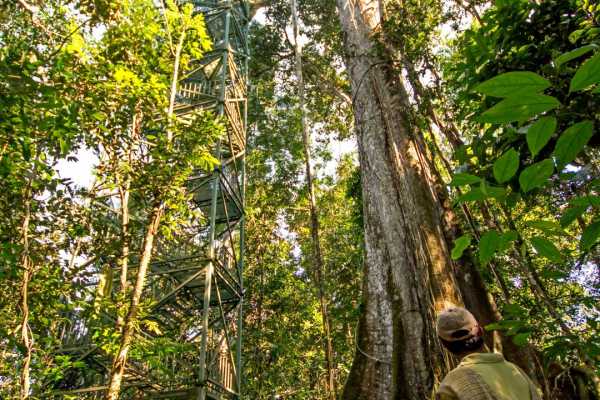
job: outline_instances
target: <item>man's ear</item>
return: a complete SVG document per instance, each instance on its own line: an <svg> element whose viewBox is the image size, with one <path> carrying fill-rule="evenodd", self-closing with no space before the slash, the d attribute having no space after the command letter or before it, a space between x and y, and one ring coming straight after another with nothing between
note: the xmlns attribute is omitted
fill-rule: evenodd
<svg viewBox="0 0 600 400"><path fill-rule="evenodd" d="M483 327L482 326L478 326L478 335L480 336L484 336L485 331Z"/></svg>

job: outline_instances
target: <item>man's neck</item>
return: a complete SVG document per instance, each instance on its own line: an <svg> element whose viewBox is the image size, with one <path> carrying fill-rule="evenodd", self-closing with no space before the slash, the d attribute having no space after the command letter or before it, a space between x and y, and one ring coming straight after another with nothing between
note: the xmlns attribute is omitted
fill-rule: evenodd
<svg viewBox="0 0 600 400"><path fill-rule="evenodd" d="M466 357L473 354L488 353L489 353L487 346L484 346L484 347L478 350L474 351L466 352L458 354L457 356L461 361Z"/></svg>

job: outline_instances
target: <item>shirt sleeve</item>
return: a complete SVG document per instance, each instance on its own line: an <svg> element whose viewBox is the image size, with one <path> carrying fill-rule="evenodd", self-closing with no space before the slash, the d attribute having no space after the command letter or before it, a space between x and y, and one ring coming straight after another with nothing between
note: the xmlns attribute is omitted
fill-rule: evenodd
<svg viewBox="0 0 600 400"><path fill-rule="evenodd" d="M522 375L527 382L529 386L529 388L531 400L541 400L542 398L541 390L536 386L525 371L519 367L515 365L516 367Z"/></svg>
<svg viewBox="0 0 600 400"><path fill-rule="evenodd" d="M450 386L446 385L442 382L436 394L436 400L456 400L460 399L458 397L454 391Z"/></svg>
<svg viewBox="0 0 600 400"><path fill-rule="evenodd" d="M530 385L531 396L532 400L541 400L542 398L541 390L538 388L530 381L529 383Z"/></svg>

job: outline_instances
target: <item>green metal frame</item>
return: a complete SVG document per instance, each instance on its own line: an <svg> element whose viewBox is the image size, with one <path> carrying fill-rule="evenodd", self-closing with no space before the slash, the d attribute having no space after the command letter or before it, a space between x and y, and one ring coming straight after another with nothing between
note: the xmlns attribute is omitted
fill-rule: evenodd
<svg viewBox="0 0 600 400"><path fill-rule="evenodd" d="M242 391L242 355L244 242L245 166L247 111L248 42L249 6L245 0L191 0L197 12L203 13L215 48L197 62L179 83L175 111L179 118L185 119L186 115L199 109L212 110L226 120L227 134L215 148L214 154L222 163L213 171L198 171L189 181L189 190L193 195L193 204L208 218L191 231L179 238L177 247L157 245L157 255L149 271L143 297L154 301L149 319L159 329L142 329L137 339L159 344L166 338L177 337L177 343L168 343L179 351L156 356L154 364L177 372L175 381L164 381L165 374L149 363L130 357L122 387L123 398L166 399L240 399ZM70 370L55 392L56 399L73 394L79 398L102 398L107 387L111 359L102 349L95 347L85 328L85 320L68 328L63 337L63 345L60 351L85 364L86 368ZM97 282L88 284L89 293L93 295ZM114 316L103 315L109 321L114 321Z"/></svg>

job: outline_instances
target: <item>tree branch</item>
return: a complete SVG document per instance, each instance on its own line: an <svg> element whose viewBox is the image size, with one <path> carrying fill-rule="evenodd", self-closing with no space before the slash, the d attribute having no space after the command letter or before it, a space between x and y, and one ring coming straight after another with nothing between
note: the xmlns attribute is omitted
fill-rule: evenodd
<svg viewBox="0 0 600 400"><path fill-rule="evenodd" d="M38 11L38 7L32 5L28 3L24 0L17 0L17 3L20 4L23 9L29 13L32 19L32 24L46 33L50 37L54 36L39 20L38 16L36 15Z"/></svg>

